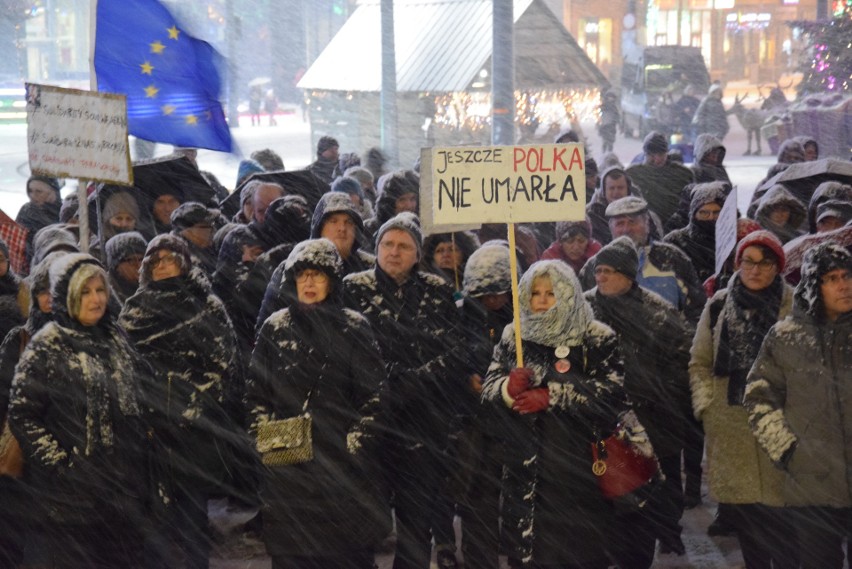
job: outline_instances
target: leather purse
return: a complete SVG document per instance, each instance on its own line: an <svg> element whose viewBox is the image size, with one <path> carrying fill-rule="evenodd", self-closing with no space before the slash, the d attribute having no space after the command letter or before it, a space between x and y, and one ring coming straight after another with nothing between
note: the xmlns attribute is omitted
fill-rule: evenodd
<svg viewBox="0 0 852 569"><path fill-rule="evenodd" d="M661 479L661 474L658 461L641 426L631 411L628 421L621 421L610 436L592 443L592 470L598 481L598 485L604 498L621 503L621 505L634 508L643 507ZM643 439L638 445L634 439ZM635 423L636 428L625 423Z"/></svg>

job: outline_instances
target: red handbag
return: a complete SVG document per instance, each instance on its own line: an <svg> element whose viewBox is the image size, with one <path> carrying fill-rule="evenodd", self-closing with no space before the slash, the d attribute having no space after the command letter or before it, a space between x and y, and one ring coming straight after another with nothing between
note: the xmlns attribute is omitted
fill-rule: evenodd
<svg viewBox="0 0 852 569"><path fill-rule="evenodd" d="M652 486L659 478L660 472L658 463L655 456L648 456L640 452L630 440L628 434L620 423L612 435L605 439L592 443L592 470L598 480L598 485L604 497L611 500L626 497L648 486Z"/></svg>

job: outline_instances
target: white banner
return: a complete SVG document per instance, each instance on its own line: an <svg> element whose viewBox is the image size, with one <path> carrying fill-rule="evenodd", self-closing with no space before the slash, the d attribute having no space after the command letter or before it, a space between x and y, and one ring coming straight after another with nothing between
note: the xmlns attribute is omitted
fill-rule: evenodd
<svg viewBox="0 0 852 569"><path fill-rule="evenodd" d="M431 149L430 175L421 177L421 194L431 197L431 224L435 226L575 220L585 219L585 185L584 154L582 145L571 143L516 146L447 147Z"/></svg>
<svg viewBox="0 0 852 569"><path fill-rule="evenodd" d="M725 202L720 212L719 217L715 225L715 274L719 274L726 260L736 245L737 239L737 222L738 218L737 205L737 188L734 187Z"/></svg>
<svg viewBox="0 0 852 569"><path fill-rule="evenodd" d="M29 165L33 173L63 178L75 178L100 181L132 186L133 178L128 143L126 99L123 95L109 94L26 83Z"/></svg>

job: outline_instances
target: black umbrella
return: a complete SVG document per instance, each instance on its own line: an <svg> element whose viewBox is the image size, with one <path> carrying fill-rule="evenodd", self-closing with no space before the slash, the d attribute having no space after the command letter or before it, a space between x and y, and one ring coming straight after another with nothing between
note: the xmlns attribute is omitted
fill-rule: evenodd
<svg viewBox="0 0 852 569"><path fill-rule="evenodd" d="M250 182L256 180L278 184L285 190L285 194L291 194L300 195L306 199L311 212L314 210L321 196L330 190L330 186L319 179L309 170L281 171L255 173L249 176L239 187L220 203L220 208L227 218L231 218L240 210L240 195L243 188Z"/></svg>
<svg viewBox="0 0 852 569"><path fill-rule="evenodd" d="M784 170L763 183L757 191L760 195L764 193L775 184L782 184L798 199L807 207L814 190L822 183L826 181L836 181L844 183L852 183L852 162L834 158L826 158L819 160L792 164Z"/></svg>
<svg viewBox="0 0 852 569"><path fill-rule="evenodd" d="M199 202L208 207L218 207L215 190L210 186L193 163L183 155L170 155L164 157L135 163L133 167L134 185L147 200L154 201L158 196L168 193L177 196L180 202L192 201Z"/></svg>

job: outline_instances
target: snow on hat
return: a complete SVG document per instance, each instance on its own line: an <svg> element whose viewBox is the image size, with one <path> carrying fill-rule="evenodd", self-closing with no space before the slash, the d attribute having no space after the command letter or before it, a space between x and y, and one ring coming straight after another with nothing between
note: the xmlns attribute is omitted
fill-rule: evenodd
<svg viewBox="0 0 852 569"><path fill-rule="evenodd" d="M622 236L615 239L601 249L595 256L595 267L606 265L611 267L631 280L635 281L637 276L639 261L638 253L632 240L627 236Z"/></svg>
<svg viewBox="0 0 852 569"><path fill-rule="evenodd" d="M109 239L105 245L105 251L108 270L113 271L124 260L133 255L144 256L147 246L147 242L139 232L133 231L118 234Z"/></svg>
<svg viewBox="0 0 852 569"><path fill-rule="evenodd" d="M37 232L33 240L33 252L32 265L38 264L50 253L58 251L75 252L79 252L79 248L77 243L77 239L71 231L58 224L55 224L44 227Z"/></svg>
<svg viewBox="0 0 852 569"><path fill-rule="evenodd" d="M239 162L237 177L236 187L239 187L242 182L252 174L257 173L265 172L264 167L257 161L253 159L245 159Z"/></svg>
<svg viewBox="0 0 852 569"><path fill-rule="evenodd" d="M557 240L561 240L565 237L573 237L581 233L585 238L589 239L591 234L591 226L588 220L584 220L580 221L560 221L556 223L555 229L555 233Z"/></svg>
<svg viewBox="0 0 852 569"><path fill-rule="evenodd" d="M606 218L610 218L620 216L635 215L647 212L648 206L646 201L636 196L626 196L613 202L608 205L605 211Z"/></svg>
<svg viewBox="0 0 852 569"><path fill-rule="evenodd" d="M218 211L209 209L199 202L186 202L173 211L170 218L171 224L173 228L180 230L186 229L205 222L212 224L218 217Z"/></svg>
<svg viewBox="0 0 852 569"><path fill-rule="evenodd" d="M364 195L363 189L359 181L352 177L343 176L338 178L331 183L331 192L342 192L351 195L356 195L363 201L365 196Z"/></svg>
<svg viewBox="0 0 852 569"><path fill-rule="evenodd" d="M797 306L813 316L820 317L824 316L823 311L823 303L821 287L822 283L822 277L833 270L842 269L852 271L852 254L843 246L830 242L823 242L809 250L805 253L801 269L801 279L794 292L794 298Z"/></svg>
<svg viewBox="0 0 852 569"><path fill-rule="evenodd" d="M345 213L351 217L359 233L363 231L363 221L348 194L341 191L333 191L325 194L321 197L314 210L310 227L310 234L312 238L319 238L322 231L323 225L328 218L335 213ZM351 181L357 183L350 178Z"/></svg>
<svg viewBox="0 0 852 569"><path fill-rule="evenodd" d="M50 264L49 271L53 310L60 320L66 315L74 318L79 311L82 287L88 279L94 276L101 276L107 283L107 276L102 266L97 259L86 253L70 253L57 259Z"/></svg>
<svg viewBox="0 0 852 569"><path fill-rule="evenodd" d="M647 154L654 154L667 153L669 149L669 145L665 135L656 131L651 131L645 138L643 142L643 151Z"/></svg>
<svg viewBox="0 0 852 569"><path fill-rule="evenodd" d="M817 209L816 221L819 222L828 217L835 217L841 220L841 223L845 225L852 217L852 202L837 200L829 200L818 204Z"/></svg>
<svg viewBox="0 0 852 569"><path fill-rule="evenodd" d="M317 154L320 155L330 148L335 147L339 147L338 141L334 138L330 136L322 136L319 140L317 144Z"/></svg>
<svg viewBox="0 0 852 569"><path fill-rule="evenodd" d="M691 192L690 213L690 220L694 219L697 212L706 204L714 203L722 207L730 191L730 186L724 182L717 181L713 182L702 183L695 185Z"/></svg>
<svg viewBox="0 0 852 569"><path fill-rule="evenodd" d="M296 279L298 274L307 269L319 270L328 276L330 280L327 302L338 304L342 301L342 290L341 281L343 277L343 264L336 246L329 239L321 238L302 241L295 246L288 257L284 262L284 277L281 282L282 293L286 296L297 298Z"/></svg>
<svg viewBox="0 0 852 569"><path fill-rule="evenodd" d="M103 208L103 219L108 221L120 213L125 213L131 215L134 219L139 220L139 208L135 197L129 193L124 191L119 191L108 197Z"/></svg>
<svg viewBox="0 0 852 569"><path fill-rule="evenodd" d="M381 242L382 238L387 231L392 229L396 229L408 232L412 237L415 243L417 250L417 260L419 261L422 257L422 232L420 226L419 218L414 214L410 212L401 212L384 223L379 229L376 236L376 247Z"/></svg>
<svg viewBox="0 0 852 569"><path fill-rule="evenodd" d="M771 251L777 262L779 272L783 272L786 261L782 243L771 231L761 230L753 232L747 235L738 243L735 258L735 265L739 267L744 250L751 246L761 246Z"/></svg>
<svg viewBox="0 0 852 569"><path fill-rule="evenodd" d="M737 221L737 243L748 235L756 231L760 231L763 227L757 222L748 218L739 218Z"/></svg>
<svg viewBox="0 0 852 569"><path fill-rule="evenodd" d="M508 243L497 241L490 241L472 253L465 266L463 281L464 294L473 297L481 296L487 294L501 294L511 291L511 275Z"/></svg>
<svg viewBox="0 0 852 569"><path fill-rule="evenodd" d="M158 235L148 243L140 270L140 286L145 287L153 280L153 269L154 259L158 258L157 252L164 249L176 254L175 259L180 269L181 274L185 274L193 270L192 259L186 241L182 238L170 233Z"/></svg>

